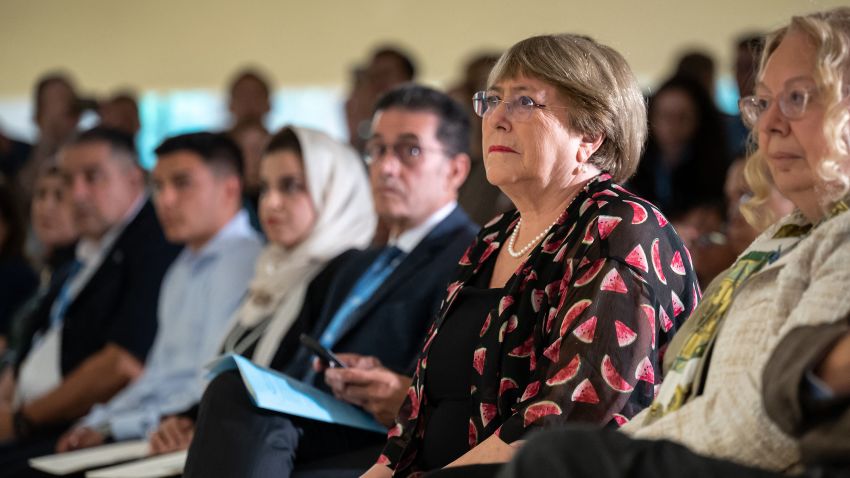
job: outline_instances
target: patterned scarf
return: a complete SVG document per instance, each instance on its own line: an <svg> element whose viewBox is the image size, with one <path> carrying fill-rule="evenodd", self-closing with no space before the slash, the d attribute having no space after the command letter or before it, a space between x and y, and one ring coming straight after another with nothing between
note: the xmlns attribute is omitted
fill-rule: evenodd
<svg viewBox="0 0 850 478"><path fill-rule="evenodd" d="M724 274L713 281L704 295L703 300L686 323L681 333L688 333L665 375L657 395L650 408L644 424L649 424L669 413L677 410L701 392L696 385L703 369L709 365L705 361L737 292L746 281L766 266L775 262L790 251L817 226L835 216L848 210L847 201L839 201L822 220L813 226L799 213L792 215L771 235L755 241Z"/></svg>

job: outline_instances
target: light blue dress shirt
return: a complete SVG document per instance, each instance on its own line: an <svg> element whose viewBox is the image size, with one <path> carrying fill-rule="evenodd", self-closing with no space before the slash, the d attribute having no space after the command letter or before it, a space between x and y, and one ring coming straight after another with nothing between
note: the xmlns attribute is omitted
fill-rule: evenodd
<svg viewBox="0 0 850 478"><path fill-rule="evenodd" d="M120 440L142 437L157 427L162 416L181 411L199 402L205 383L203 366L216 356L233 314L244 297L253 274L256 260L262 248L261 239L250 225L247 213L241 211L211 240L201 249L194 252L185 248L170 266L163 280L158 306L159 324L157 336L142 375L105 405L98 405L81 421L80 425L100 429L108 428L114 438Z"/></svg>

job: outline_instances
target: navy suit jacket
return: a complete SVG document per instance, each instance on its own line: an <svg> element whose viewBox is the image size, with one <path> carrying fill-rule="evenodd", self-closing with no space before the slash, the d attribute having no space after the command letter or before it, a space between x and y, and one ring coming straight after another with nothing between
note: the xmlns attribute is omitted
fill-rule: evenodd
<svg viewBox="0 0 850 478"><path fill-rule="evenodd" d="M152 204L148 201L118 237L99 267L67 308L63 323L61 350L61 370L64 377L85 360L99 351L108 343L118 344L143 363L155 338L157 327L157 309L160 286L165 272L181 248L167 242L155 214ZM32 335L49 327L50 311L68 275L68 266L56 272L50 289L29 320L29 326L20 355L21 361L29 351Z"/></svg>
<svg viewBox="0 0 850 478"><path fill-rule="evenodd" d="M375 356L387 367L399 373L411 373L426 333L446 293L446 287L455 275L458 260L474 238L478 228L460 208L456 208L419 243L364 304L356 310L333 348L334 352L344 352ZM380 253L379 248L362 251L349 251L335 259L327 268L334 270L332 275L320 274L310 285L299 320L301 326L290 331L272 365L294 377L303 377L310 368L312 353L302 348L295 351L288 350L300 330L306 330L318 339L357 281ZM314 384L325 389L323 382L318 376ZM284 359L294 355L294 360Z"/></svg>

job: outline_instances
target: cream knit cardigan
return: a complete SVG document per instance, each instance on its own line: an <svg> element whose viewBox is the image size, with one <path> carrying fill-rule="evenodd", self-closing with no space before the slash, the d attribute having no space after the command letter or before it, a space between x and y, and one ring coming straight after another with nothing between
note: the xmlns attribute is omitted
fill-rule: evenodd
<svg viewBox="0 0 850 478"><path fill-rule="evenodd" d="M762 400L762 372L774 348L785 333L798 326L836 322L850 315L850 212L845 212L825 222L815 229L790 252L752 277L739 288L717 337L704 385L703 393L673 412L646 426L642 426L646 410L620 429L635 438L673 440L698 453L771 470L787 470L799 463L800 456L797 442L783 432L767 417ZM771 236L781 225L800 221L799 213L794 213L767 230L753 244Z"/></svg>

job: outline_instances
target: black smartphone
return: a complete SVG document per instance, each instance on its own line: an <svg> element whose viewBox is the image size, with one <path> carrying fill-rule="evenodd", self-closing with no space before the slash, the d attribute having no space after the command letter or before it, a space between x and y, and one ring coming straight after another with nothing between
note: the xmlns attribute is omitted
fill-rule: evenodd
<svg viewBox="0 0 850 478"><path fill-rule="evenodd" d="M317 341L308 335L303 333L300 336L300 342L327 364L337 367L346 368L346 365L330 351L324 347Z"/></svg>

